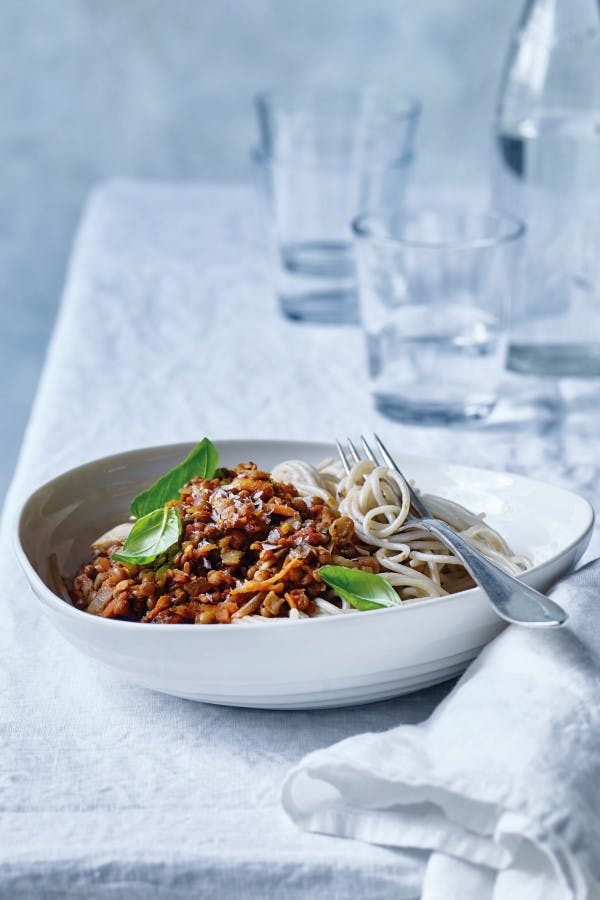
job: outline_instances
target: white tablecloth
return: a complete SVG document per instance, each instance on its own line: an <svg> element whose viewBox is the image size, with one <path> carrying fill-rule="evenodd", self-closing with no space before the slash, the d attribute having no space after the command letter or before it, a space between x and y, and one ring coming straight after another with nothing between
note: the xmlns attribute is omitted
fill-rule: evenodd
<svg viewBox="0 0 600 900"><path fill-rule="evenodd" d="M286 897L416 897L424 860L412 854L297 831L280 808L279 792L284 773L306 753L353 734L423 720L448 689L442 686L394 701L339 711L282 713L211 707L155 694L125 684L80 655L50 629L15 566L7 526L19 501L37 484L82 461L126 448L201 437L282 437L328 439L376 426L392 446L477 464L516 469L579 490L600 506L599 416L592 385L511 380L510 396L485 428L450 431L404 428L382 420L370 407L360 334L353 328L296 326L277 316L252 195L246 187L180 187L114 182L94 194L78 238L57 326L5 513L1 547L0 708L2 735L0 778L0 897L12 898L68 897L95 898Z"/></svg>

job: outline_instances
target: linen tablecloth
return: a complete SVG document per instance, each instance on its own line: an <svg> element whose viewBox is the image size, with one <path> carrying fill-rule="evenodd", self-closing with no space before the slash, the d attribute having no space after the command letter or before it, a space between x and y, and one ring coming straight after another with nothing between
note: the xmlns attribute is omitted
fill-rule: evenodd
<svg viewBox="0 0 600 900"><path fill-rule="evenodd" d="M282 811L278 795L285 772L306 753L356 733L422 721L447 692L445 685L382 704L339 710L285 713L221 708L178 700L128 685L79 654L50 629L17 568L10 544L10 524L18 504L33 487L71 466L101 455L143 445L211 437L282 437L324 440L376 426L390 446L465 462L526 472L585 493L598 509L600 487L598 450L600 429L592 385L517 379L508 382L509 398L484 428L453 430L405 428L382 420L370 407L360 333L348 327L297 326L279 318L269 282L263 238L251 192L246 187L150 185L117 180L92 196L76 243L58 321L3 520L1 552L0 709L2 732L0 780L0 896L8 898L75 897L80 898L299 897L417 897L422 876L424 856L297 831Z"/></svg>

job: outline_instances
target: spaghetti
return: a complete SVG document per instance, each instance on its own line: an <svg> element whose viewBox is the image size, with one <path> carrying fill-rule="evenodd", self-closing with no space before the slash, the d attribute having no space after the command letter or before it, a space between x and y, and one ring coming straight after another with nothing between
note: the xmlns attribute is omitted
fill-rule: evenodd
<svg viewBox="0 0 600 900"><path fill-rule="evenodd" d="M340 465L330 460L317 467L300 460L289 460L274 468L273 477L277 480L289 480L303 497L319 496L353 521L359 545L374 555L382 569L380 573L396 590L402 600L409 601L455 593L474 586L474 582L459 559L435 537L413 523L409 524L410 496L408 487L402 476L393 470L366 460L355 464L348 475L344 475ZM423 500L433 515L449 524L494 563L511 574L519 574L527 568L528 562L524 557L513 554L503 538L477 515L456 503L433 495L426 495Z"/></svg>

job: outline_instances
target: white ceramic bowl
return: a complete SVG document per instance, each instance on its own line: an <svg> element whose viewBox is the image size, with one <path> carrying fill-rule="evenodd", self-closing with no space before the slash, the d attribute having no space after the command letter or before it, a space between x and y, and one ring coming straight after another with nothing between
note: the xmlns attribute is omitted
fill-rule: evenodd
<svg viewBox="0 0 600 900"><path fill-rule="evenodd" d="M348 705L388 698L448 679L460 672L503 627L479 589L396 608L292 622L286 619L253 626L153 625L102 619L76 609L58 596L57 571L70 577L88 554L91 541L114 524L125 521L131 498L188 454L191 444L135 450L91 462L65 473L37 490L25 503L15 526L15 549L30 584L55 627L79 650L118 671L124 678L156 690L191 699L229 705L289 709ZM520 476L460 466L397 453L398 464L424 490L456 500L477 512L484 511L515 551L526 554L535 565L523 579L543 591L573 567L588 545L593 525L593 510L586 500L566 490ZM315 462L333 454L332 446L312 443L261 441L217 441L223 466L251 459L267 469L285 458L301 458Z"/></svg>

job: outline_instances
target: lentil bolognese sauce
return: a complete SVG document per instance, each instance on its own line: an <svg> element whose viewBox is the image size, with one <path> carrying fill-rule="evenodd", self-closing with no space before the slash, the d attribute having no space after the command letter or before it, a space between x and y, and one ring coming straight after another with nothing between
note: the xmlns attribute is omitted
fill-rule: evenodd
<svg viewBox="0 0 600 900"><path fill-rule="evenodd" d="M228 469L218 469L212 478L193 477L179 491L179 498L167 502L164 507L176 510L180 520L180 540L150 564L136 564L115 558L123 546L123 530L110 532L92 545L92 559L81 567L68 590L76 607L98 616L150 623L230 624L250 617L268 619L281 617L300 618L317 614L321 603L337 603L336 598L320 600L328 589L319 576L319 567L333 564L377 574L381 568L375 557L358 545L353 521L320 497L302 497L296 487L275 480L250 461Z"/></svg>

